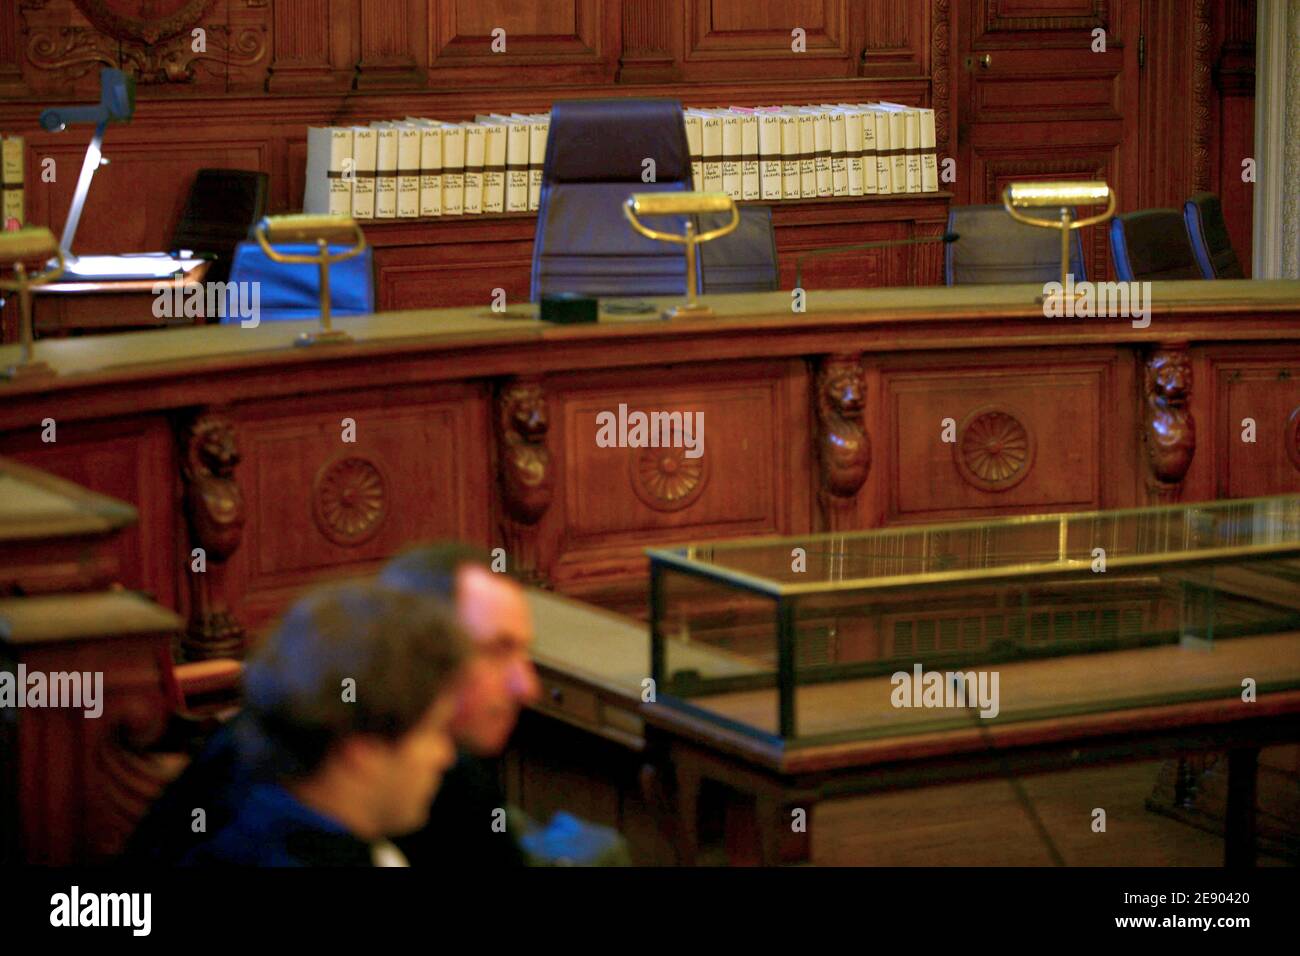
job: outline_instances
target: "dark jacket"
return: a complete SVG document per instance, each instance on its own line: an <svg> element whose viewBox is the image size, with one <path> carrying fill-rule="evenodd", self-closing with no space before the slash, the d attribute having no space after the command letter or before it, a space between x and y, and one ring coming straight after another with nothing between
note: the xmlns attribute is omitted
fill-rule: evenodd
<svg viewBox="0 0 1300 956"><path fill-rule="evenodd" d="M461 752L455 765L445 774L431 809L428 823L420 831L392 840L407 857L413 867L437 865L484 867L523 867L527 862L516 835L509 826L501 833L492 823L502 815L493 812L506 809L506 798L500 786L495 766L491 763Z"/></svg>
<svg viewBox="0 0 1300 956"><path fill-rule="evenodd" d="M373 866L372 848L369 843L354 836L340 824L305 806L281 786L259 782L246 789L237 807L233 821L187 854L181 861L181 866L242 866L287 867Z"/></svg>

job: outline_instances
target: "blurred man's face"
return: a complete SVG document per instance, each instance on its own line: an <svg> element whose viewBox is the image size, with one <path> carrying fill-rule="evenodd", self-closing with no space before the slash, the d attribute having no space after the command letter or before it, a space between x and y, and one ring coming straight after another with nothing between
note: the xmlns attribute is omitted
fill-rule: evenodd
<svg viewBox="0 0 1300 956"><path fill-rule="evenodd" d="M441 783L444 772L455 762L456 750L451 728L456 709L456 694L446 692L428 709L420 721L396 742L380 744L381 750L372 766L375 771L375 792L381 804L377 809L378 822L385 836L396 836L419 830L427 821L430 807Z"/></svg>
<svg viewBox="0 0 1300 956"><path fill-rule="evenodd" d="M516 724L520 709L537 698L541 687L529 653L533 637L532 617L523 590L517 583L480 566L466 565L457 572L457 621L472 640L476 652L466 666L452 729L459 745L481 757L501 754Z"/></svg>

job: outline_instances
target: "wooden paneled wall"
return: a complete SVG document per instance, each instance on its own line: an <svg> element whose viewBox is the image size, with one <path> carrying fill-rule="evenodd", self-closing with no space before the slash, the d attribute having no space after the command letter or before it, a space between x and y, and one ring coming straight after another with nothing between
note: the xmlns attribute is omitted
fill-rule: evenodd
<svg viewBox="0 0 1300 956"><path fill-rule="evenodd" d="M165 247L196 169L230 164L269 172L273 212L300 207L307 126L400 117L412 113L457 120L488 110L540 110L566 97L669 95L695 105L888 99L935 107L940 159L955 158L956 182L942 184L961 203L991 202L1012 178L1101 177L1119 189L1122 210L1179 203L1194 188L1220 191L1240 259L1249 262L1250 188L1239 175L1252 140L1254 0L604 0L215 0L161 5L166 13L192 6L205 11L193 27L146 41L98 29L103 10L138 13L152 5L133 0L26 0L0 5L0 132L24 134L28 141L28 219L60 229L89 131L81 126L57 136L38 130L41 106L94 98L101 65L121 66L139 77L139 108L132 124L110 129L105 150L113 164L100 172L79 235L79 252ZM1101 230L1088 239L1092 272L1105 274L1110 252ZM47 157L56 161L52 183L39 176ZM504 51L493 52L494 30L504 30ZM792 52L794 30L800 30L805 52ZM1095 50L1097 31L1104 31L1105 51ZM135 204L123 215L123 195Z"/></svg>

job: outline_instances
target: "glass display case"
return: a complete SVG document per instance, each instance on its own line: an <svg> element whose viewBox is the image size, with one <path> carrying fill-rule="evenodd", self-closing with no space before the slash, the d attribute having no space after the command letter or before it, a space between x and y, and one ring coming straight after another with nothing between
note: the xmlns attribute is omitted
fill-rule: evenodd
<svg viewBox="0 0 1300 956"><path fill-rule="evenodd" d="M1030 516L800 537L736 540L651 550L652 669L658 702L768 743L795 747L1216 698L1250 701L1274 690L1300 687L1300 495L1111 511Z"/></svg>

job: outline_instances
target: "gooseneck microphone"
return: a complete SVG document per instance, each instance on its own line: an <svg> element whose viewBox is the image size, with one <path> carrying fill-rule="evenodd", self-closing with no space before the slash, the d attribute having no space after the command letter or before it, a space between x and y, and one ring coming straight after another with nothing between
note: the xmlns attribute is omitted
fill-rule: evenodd
<svg viewBox="0 0 1300 956"><path fill-rule="evenodd" d="M957 241L960 237L958 233L946 232L940 235L896 240L883 240L821 248L802 253L796 260L796 288L802 288L802 265L805 259L820 256L844 252L878 248L935 243L941 242L946 244Z"/></svg>

